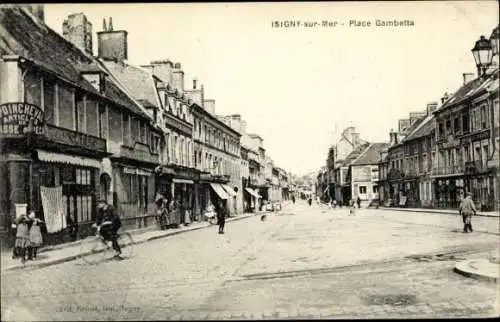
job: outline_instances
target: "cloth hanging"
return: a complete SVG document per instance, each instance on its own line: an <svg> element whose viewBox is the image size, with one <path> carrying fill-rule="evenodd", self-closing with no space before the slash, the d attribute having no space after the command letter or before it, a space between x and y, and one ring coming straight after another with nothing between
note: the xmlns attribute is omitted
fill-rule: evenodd
<svg viewBox="0 0 500 322"><path fill-rule="evenodd" d="M44 187L40 187L43 208L44 212L46 227L48 233L53 233L63 230L67 225L66 220L64 212L63 201L62 186L54 187Z"/></svg>

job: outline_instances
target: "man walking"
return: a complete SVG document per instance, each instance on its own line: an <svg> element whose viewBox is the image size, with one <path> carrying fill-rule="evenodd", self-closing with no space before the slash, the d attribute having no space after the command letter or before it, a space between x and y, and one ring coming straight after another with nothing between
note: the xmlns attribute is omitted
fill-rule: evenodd
<svg viewBox="0 0 500 322"><path fill-rule="evenodd" d="M219 227L219 234L224 234L225 218L226 220L227 212L226 214L227 211L223 200L219 201L219 205L217 213L217 219Z"/></svg>
<svg viewBox="0 0 500 322"><path fill-rule="evenodd" d="M463 221L464 225L464 231L462 232L467 233L469 229L472 233L473 231L471 223L472 214L473 215L477 214L476 213L476 208L474 203L472 199L472 194L469 192L466 193L466 198L463 199L459 207L459 212L462 216Z"/></svg>

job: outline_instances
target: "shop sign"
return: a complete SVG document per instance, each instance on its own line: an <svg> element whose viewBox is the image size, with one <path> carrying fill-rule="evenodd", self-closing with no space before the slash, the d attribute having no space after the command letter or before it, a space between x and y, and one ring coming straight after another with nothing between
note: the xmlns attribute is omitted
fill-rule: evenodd
<svg viewBox="0 0 500 322"><path fill-rule="evenodd" d="M27 133L32 133L40 135L44 134L45 130L45 116L43 111L38 106L31 104L19 102L20 103L7 103L0 105L0 134L9 135L21 135Z"/></svg>

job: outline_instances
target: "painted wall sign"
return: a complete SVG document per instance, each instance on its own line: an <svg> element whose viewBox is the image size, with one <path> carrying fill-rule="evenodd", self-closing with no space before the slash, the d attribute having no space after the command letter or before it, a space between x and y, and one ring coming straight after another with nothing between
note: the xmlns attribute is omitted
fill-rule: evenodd
<svg viewBox="0 0 500 322"><path fill-rule="evenodd" d="M7 103L0 105L0 134L11 135L21 135L27 133L32 133L42 135L45 131L45 116L43 111L38 106L31 104L19 102L20 103Z"/></svg>

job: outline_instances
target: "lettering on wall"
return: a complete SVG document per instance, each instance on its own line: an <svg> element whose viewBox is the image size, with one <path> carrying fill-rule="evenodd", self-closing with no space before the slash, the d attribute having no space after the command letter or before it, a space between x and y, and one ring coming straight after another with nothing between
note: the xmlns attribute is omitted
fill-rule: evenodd
<svg viewBox="0 0 500 322"><path fill-rule="evenodd" d="M44 134L45 130L45 116L43 111L36 105L21 102L19 103L7 103L0 105L0 134L7 135L22 135L28 133L32 133L40 135Z"/></svg>

